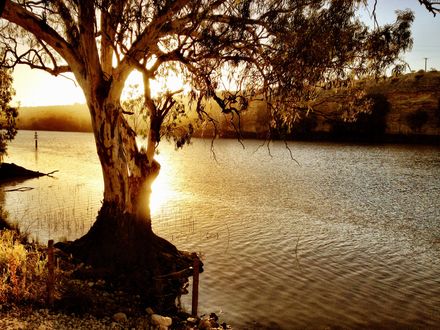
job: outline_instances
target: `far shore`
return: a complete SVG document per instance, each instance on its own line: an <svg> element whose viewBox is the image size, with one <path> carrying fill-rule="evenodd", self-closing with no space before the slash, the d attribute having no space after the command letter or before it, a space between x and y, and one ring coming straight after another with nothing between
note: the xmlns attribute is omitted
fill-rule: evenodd
<svg viewBox="0 0 440 330"><path fill-rule="evenodd" d="M386 134L379 137L377 136L364 136L355 134L352 136L341 136L335 135L329 132L315 132L307 135L295 136L284 139L278 136L273 136L268 139L274 141L303 142L318 142L341 143L367 144L397 144L420 145L429 145L440 146L440 135L408 134ZM219 139L245 139L268 140L267 133L241 132L239 137L236 132L223 131L216 137ZM85 133L92 133L92 131L70 130L68 129L62 130L58 128L45 127L32 130L31 128L21 129L19 131L46 132ZM196 131L193 136L193 138L212 140L214 135L207 132ZM0 183L1 181L1 174L0 176Z"/></svg>

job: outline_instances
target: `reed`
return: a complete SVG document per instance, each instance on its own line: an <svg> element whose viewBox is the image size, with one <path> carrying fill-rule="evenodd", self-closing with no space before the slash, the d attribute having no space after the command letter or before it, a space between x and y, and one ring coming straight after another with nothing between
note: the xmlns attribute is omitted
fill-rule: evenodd
<svg viewBox="0 0 440 330"><path fill-rule="evenodd" d="M100 203L96 201L96 197L83 185L72 185L68 186L61 186L49 187L46 189L38 189L25 193L17 193L13 202L14 207L10 207L10 218L18 224L21 232L26 233L36 242L46 242L50 239L54 239L55 241L76 239L86 233L95 219Z"/></svg>

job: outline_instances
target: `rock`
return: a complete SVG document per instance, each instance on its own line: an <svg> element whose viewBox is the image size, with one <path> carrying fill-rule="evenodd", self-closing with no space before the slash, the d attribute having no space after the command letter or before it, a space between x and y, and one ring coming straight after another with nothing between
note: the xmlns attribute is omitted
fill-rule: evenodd
<svg viewBox="0 0 440 330"><path fill-rule="evenodd" d="M202 319L199 324L198 328L201 330L210 330L212 328L211 323L209 319Z"/></svg>
<svg viewBox="0 0 440 330"><path fill-rule="evenodd" d="M113 320L119 323L126 322L128 319L125 313L120 312L113 314Z"/></svg>
<svg viewBox="0 0 440 330"><path fill-rule="evenodd" d="M169 325L170 327L172 323L172 319L169 317L162 316L157 314L153 314L152 316L151 314L151 321L153 325L159 326L160 329L168 329Z"/></svg>
<svg viewBox="0 0 440 330"><path fill-rule="evenodd" d="M209 317L205 316L200 320L198 327L198 329L205 330L223 329L219 327L220 326L217 321L218 321L218 317L215 313L211 313L211 314Z"/></svg>
<svg viewBox="0 0 440 330"><path fill-rule="evenodd" d="M151 307L147 307L149 308L146 308L146 313L151 316L152 314L153 316L154 312L152 308Z"/></svg>
<svg viewBox="0 0 440 330"><path fill-rule="evenodd" d="M106 281L102 279L98 279L100 280L97 280L96 284L100 286L104 286L106 283Z"/></svg>
<svg viewBox="0 0 440 330"><path fill-rule="evenodd" d="M198 320L197 318L193 317L188 317L187 320L187 322L193 324L197 324Z"/></svg>

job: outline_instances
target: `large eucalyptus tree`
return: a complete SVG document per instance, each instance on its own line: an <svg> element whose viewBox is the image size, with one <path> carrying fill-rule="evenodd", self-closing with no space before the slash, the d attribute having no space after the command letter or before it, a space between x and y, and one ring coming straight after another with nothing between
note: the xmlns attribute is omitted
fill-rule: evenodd
<svg viewBox="0 0 440 330"><path fill-rule="evenodd" d="M1 65L12 67L19 64L46 71L55 76L70 72L84 92L91 117L98 155L101 163L104 183L103 205L96 221L90 232L73 244L73 252L96 266L137 267L144 270L146 279L180 266L178 260L184 259L174 247L152 233L149 206L151 184L158 174L160 166L155 160L155 152L163 135L173 136L179 146L190 138L192 126L185 130L176 122L190 109L196 109L199 119L213 122L206 110L207 102L214 101L226 116L238 116L255 97L265 100L273 124L288 125L303 111L310 111L307 101L336 80L382 72L396 61L400 53L411 46L410 25L414 16L409 12L399 12L395 24L370 29L357 18L356 10L368 2L361 0L82 0L7 0L4 4L0 29L0 46L5 50ZM130 114L121 107L121 97L127 78L135 69L142 74L144 107L148 115L146 143L141 148L127 118ZM152 93L151 81L160 76L166 76L170 72L177 72L186 83L184 90L163 93L160 97ZM193 106L182 106L183 99ZM426 5L433 3L427 1L419 1Z"/></svg>

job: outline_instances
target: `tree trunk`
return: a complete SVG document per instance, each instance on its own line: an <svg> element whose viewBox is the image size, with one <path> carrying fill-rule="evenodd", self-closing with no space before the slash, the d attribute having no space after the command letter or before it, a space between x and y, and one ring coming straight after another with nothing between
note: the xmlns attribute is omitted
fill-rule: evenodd
<svg viewBox="0 0 440 330"><path fill-rule="evenodd" d="M167 275L187 269L192 263L192 258L189 253L181 252L173 245L152 232L149 202L151 191L151 185L159 173L160 165L154 160L147 159L145 150L136 145L136 136L123 117L119 107L112 103L89 102L97 149L102 168L104 184L104 200L96 221L88 233L64 248L83 261L93 266L106 276L116 280L117 284L144 297L150 305L162 310L169 310L175 308L175 298L181 295L189 273L183 278L174 278L168 279Z"/></svg>

